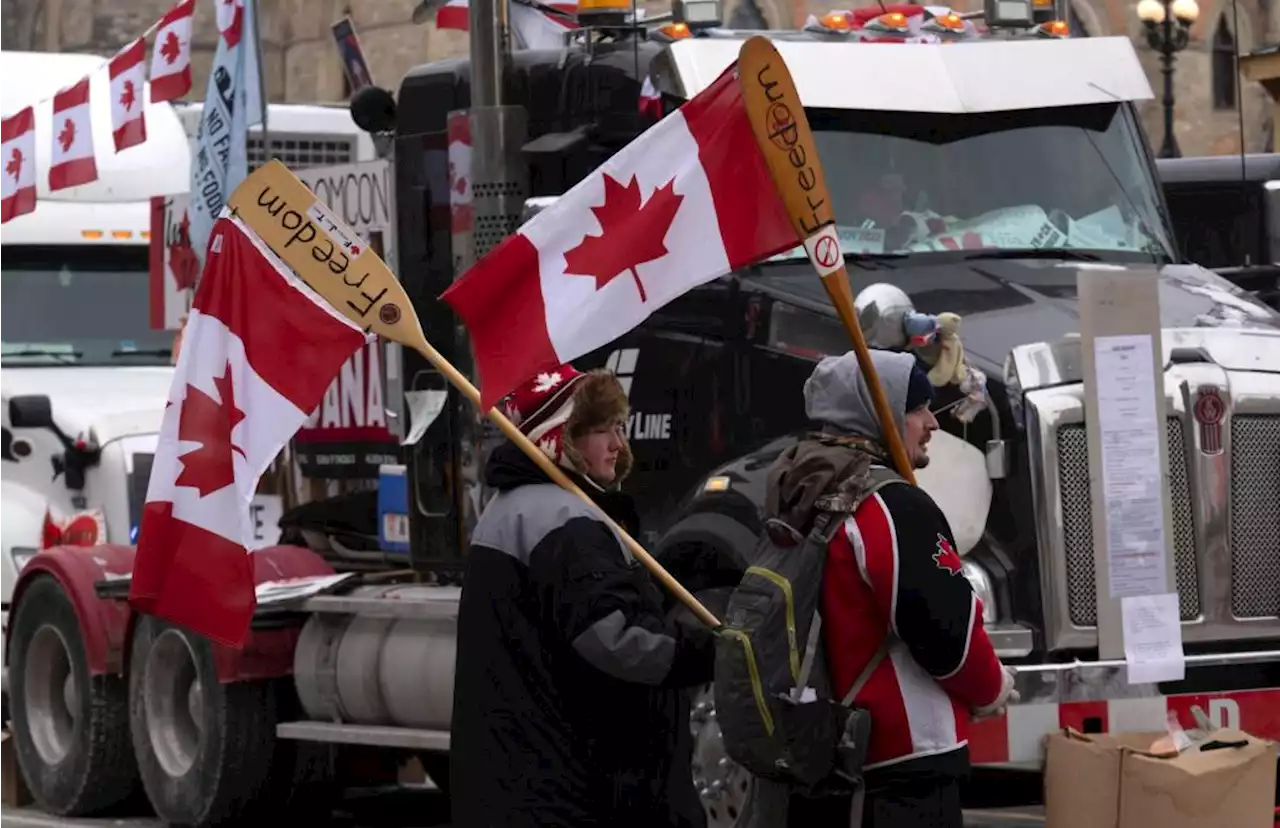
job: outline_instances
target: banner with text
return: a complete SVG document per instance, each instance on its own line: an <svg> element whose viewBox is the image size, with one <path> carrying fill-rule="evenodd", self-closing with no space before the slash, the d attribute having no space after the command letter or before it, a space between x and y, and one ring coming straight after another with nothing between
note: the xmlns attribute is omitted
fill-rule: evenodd
<svg viewBox="0 0 1280 828"><path fill-rule="evenodd" d="M398 438L387 428L387 345L377 340L353 356L330 387L322 404L296 434L293 445L300 471L305 477L335 479L377 479L380 465L401 463ZM386 161L370 162L293 170L300 180L323 202L362 237L367 244L394 269L394 191L390 164Z"/></svg>

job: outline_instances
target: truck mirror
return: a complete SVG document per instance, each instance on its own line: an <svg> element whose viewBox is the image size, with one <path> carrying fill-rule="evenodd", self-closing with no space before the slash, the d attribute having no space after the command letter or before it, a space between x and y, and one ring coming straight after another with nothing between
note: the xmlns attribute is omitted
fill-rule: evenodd
<svg viewBox="0 0 1280 828"><path fill-rule="evenodd" d="M9 417L11 426L15 428L53 428L53 422L50 398L45 395L23 395L10 398Z"/></svg>
<svg viewBox="0 0 1280 828"><path fill-rule="evenodd" d="M363 130L372 134L390 132L394 130L397 122L397 107L393 96L384 88L370 85L361 88L352 95L349 106L353 121Z"/></svg>

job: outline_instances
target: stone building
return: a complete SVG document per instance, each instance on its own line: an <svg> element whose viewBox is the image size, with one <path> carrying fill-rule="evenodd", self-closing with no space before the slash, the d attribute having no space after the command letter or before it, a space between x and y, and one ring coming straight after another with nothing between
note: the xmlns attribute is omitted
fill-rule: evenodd
<svg viewBox="0 0 1280 828"><path fill-rule="evenodd" d="M415 24L410 17L419 0L259 0L264 68L268 94L273 101L306 102L344 100L348 89L328 26L348 13L356 24L375 82L394 90L408 68L426 61L464 54L468 46L466 33L437 30L433 23ZM1191 30L1191 44L1177 59L1175 81L1177 139L1184 155L1235 153L1241 150L1241 123L1246 150L1257 151L1269 146L1271 104L1259 84L1246 84L1236 70L1235 53L1246 54L1280 36L1280 3L1275 0L1200 0L1200 17ZM0 0L0 45L5 49L112 53L161 16L174 0ZM1070 22L1075 33L1088 36L1123 35L1133 39L1157 97L1143 107L1143 119L1154 147L1158 148L1163 129L1162 86L1158 55L1148 48L1133 0L1071 0ZM809 13L844 7L834 0L726 0L726 23L744 27L793 27ZM194 59L196 81L192 95L202 95L217 36L211 0L197 3ZM645 0L653 11L670 9L667 0ZM976 8L981 0L958 0L956 9Z"/></svg>

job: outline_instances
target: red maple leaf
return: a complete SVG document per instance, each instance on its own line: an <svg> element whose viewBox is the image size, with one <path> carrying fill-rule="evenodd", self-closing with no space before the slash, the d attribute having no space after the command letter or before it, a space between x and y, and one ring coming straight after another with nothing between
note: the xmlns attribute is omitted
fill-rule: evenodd
<svg viewBox="0 0 1280 828"><path fill-rule="evenodd" d="M950 571L951 575L961 574L963 564L961 559L947 538L939 533L936 545L937 550L932 557L938 568Z"/></svg>
<svg viewBox="0 0 1280 828"><path fill-rule="evenodd" d="M625 187L607 174L603 174L605 203L591 208L601 226L602 235L585 237L581 243L565 253L566 274L595 277L597 292L623 273L630 273L635 280L642 302L646 301L645 290L635 267L668 255L665 238L684 196L674 193L674 178L654 191L642 206L639 186L634 175Z"/></svg>
<svg viewBox="0 0 1280 828"><path fill-rule="evenodd" d="M72 119L68 118L64 121L63 129L58 133L57 139L64 153L68 152L75 140L76 132L76 126Z"/></svg>
<svg viewBox="0 0 1280 828"><path fill-rule="evenodd" d="M131 109L133 104L136 100L136 93L133 81L130 78L124 81L120 100L121 104L127 111Z"/></svg>
<svg viewBox="0 0 1280 828"><path fill-rule="evenodd" d="M199 442L202 446L179 457L183 468L176 481L175 486L196 488L202 497L233 484L235 480L233 451L244 457L243 450L232 443L231 431L245 418L245 414L236 407L230 362L228 362L223 377L213 379L220 401L216 401L194 386L188 384L186 396L181 405L178 440Z"/></svg>
<svg viewBox="0 0 1280 828"><path fill-rule="evenodd" d="M181 42L177 35L174 31L169 30L160 48L160 52L166 63L172 66L181 54Z"/></svg>
<svg viewBox="0 0 1280 828"><path fill-rule="evenodd" d="M191 289L195 287L199 269L199 261L192 247L189 232L189 214L184 211L182 220L178 228L177 240L169 245L170 257L169 266L172 271L176 286L180 290Z"/></svg>
<svg viewBox="0 0 1280 828"><path fill-rule="evenodd" d="M24 158L20 148L14 147L11 152L10 160L6 164L5 170L13 177L15 181L19 181Z"/></svg>

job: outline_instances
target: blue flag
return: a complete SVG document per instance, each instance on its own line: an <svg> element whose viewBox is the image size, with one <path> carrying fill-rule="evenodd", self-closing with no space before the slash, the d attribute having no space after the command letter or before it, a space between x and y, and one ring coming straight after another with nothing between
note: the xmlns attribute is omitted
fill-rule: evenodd
<svg viewBox="0 0 1280 828"><path fill-rule="evenodd" d="M220 37L210 73L191 168L190 201L190 242L203 267L210 232L229 195L248 174L247 151L248 128L265 121L265 103L262 97L255 6L257 0L215 0Z"/></svg>

